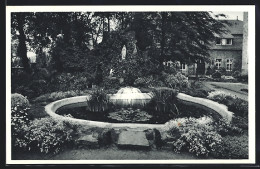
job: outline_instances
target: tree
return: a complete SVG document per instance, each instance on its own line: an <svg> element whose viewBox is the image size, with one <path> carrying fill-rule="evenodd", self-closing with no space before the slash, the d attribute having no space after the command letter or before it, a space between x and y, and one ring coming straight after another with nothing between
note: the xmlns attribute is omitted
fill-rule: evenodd
<svg viewBox="0 0 260 169"><path fill-rule="evenodd" d="M19 33L18 38L19 43L18 44L17 49L17 53L18 55L21 59L24 69L27 73L30 73L31 71L28 57L27 56L27 49L26 42L27 40L24 29L26 21L26 14L24 13L12 13L11 18L12 27L16 29L18 32Z"/></svg>
<svg viewBox="0 0 260 169"><path fill-rule="evenodd" d="M175 60L182 61L188 63L197 63L199 60L208 61L208 57L209 55L208 51L211 44L215 39L215 35L224 32L223 26L224 28L223 22L216 20L207 12L170 12L166 13L161 13L162 16L165 15L167 20L165 25L166 36L167 36L165 45L160 45L165 47L165 51L167 60Z"/></svg>
<svg viewBox="0 0 260 169"><path fill-rule="evenodd" d="M149 72L164 71L163 62L169 60L190 63L195 63L201 60L207 61L208 55L208 49L215 37L214 35L223 32L223 22L216 20L207 12L58 12L44 13L40 12L34 13L30 13L13 13L12 18L12 22L19 35L18 49L26 69L29 67L27 63L28 59L26 55L26 43L37 52L37 58L44 60L43 50L47 48L52 50L51 56L54 67L59 71L77 70L81 71L84 66L88 69L93 68L93 73L99 63L101 63L101 68L104 72L108 72L113 67L118 67L121 57L121 52L123 45L127 45L128 55L139 62L143 64L141 59L148 60L154 70ZM134 39L138 41L131 44L127 44L130 40L123 36L127 33L132 31L135 32ZM131 47L137 48L137 54L133 58L129 52ZM86 48L92 45L94 50L90 51ZM59 40L58 36L62 36Z"/></svg>
<svg viewBox="0 0 260 169"><path fill-rule="evenodd" d="M211 16L209 12L151 12L139 13L137 12L133 14L133 19L131 20L129 29L136 32L137 45L140 50L146 50L148 49L154 51L159 50L159 55L157 54L154 59L162 66L162 62L169 60L176 61L180 61L188 63L195 63L201 60L207 61L209 56L208 51L210 45L213 40L215 40L215 35L220 33L225 32L223 22L215 19Z"/></svg>

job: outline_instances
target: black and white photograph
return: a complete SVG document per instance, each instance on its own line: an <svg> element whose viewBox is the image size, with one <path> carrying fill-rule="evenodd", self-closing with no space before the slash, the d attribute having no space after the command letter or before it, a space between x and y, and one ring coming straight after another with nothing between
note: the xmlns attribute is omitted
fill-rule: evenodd
<svg viewBox="0 0 260 169"><path fill-rule="evenodd" d="M162 164L255 164L255 16L254 5L234 6L132 6L112 6L6 6L6 66L7 70L6 85L6 160L8 164Z"/></svg>

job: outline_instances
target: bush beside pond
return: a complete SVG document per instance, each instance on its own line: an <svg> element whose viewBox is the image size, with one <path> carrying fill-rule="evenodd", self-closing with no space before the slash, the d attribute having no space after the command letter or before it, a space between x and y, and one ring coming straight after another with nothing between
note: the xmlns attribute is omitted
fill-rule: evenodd
<svg viewBox="0 0 260 169"><path fill-rule="evenodd" d="M27 126L29 122L28 112L29 108L29 102L23 95L15 93L11 95L11 122L12 140L12 145L17 146L24 146L22 145L24 144L19 141L23 136L25 134L23 131L24 126Z"/></svg>
<svg viewBox="0 0 260 169"><path fill-rule="evenodd" d="M248 136L246 135L240 135L238 136L226 136L222 138L223 140L223 145L219 146L215 152L213 153L212 154L213 157L221 159L247 159L248 157Z"/></svg>
<svg viewBox="0 0 260 169"><path fill-rule="evenodd" d="M202 157L208 156L211 157L223 159L224 158L231 159L235 159L248 158L248 139L247 132L242 132L244 130L235 125L226 123L225 120L215 121L209 117L205 116L200 118L192 118L194 117L186 118L180 118L173 120L169 121L165 130L167 132L168 138L163 140L164 142L170 139L171 143L173 146L173 150L178 153L183 152L189 152Z"/></svg>
<svg viewBox="0 0 260 169"><path fill-rule="evenodd" d="M69 145L73 142L75 135L75 129L71 128L71 125L67 125L67 124L61 121L54 121L52 118L48 117L44 117L46 118L36 119L32 121L26 125L23 125L19 132L20 133L20 137L15 137L15 143L13 146L19 149L22 149L28 151L34 151L42 153L57 153L63 149L65 147Z"/></svg>
<svg viewBox="0 0 260 169"><path fill-rule="evenodd" d="M15 94L11 94L11 107L14 107L18 105L22 107L23 108L27 108L29 107L29 103L28 99L24 96L18 93L13 93Z"/></svg>
<svg viewBox="0 0 260 169"><path fill-rule="evenodd" d="M196 154L198 156L208 156L210 153L215 151L217 146L221 145L222 143L222 138L220 134L218 134L214 127L212 118L206 117L202 117L197 119L195 118L189 117L191 118L184 118L176 119L174 120L175 124L175 125L169 128L169 133L175 133L171 131L178 129L180 133L180 137L173 141L173 145L174 151L179 153L183 151L188 151L188 152Z"/></svg>
<svg viewBox="0 0 260 169"><path fill-rule="evenodd" d="M182 92L191 96L196 97L206 98L208 95L208 93L212 91L212 90L203 85L203 83L199 81L193 80L188 81L190 82L190 83L189 87L181 90L181 92Z"/></svg>
<svg viewBox="0 0 260 169"><path fill-rule="evenodd" d="M240 116L244 118L248 118L248 102L236 97L237 96L232 95L228 93L217 91L209 94L208 99L212 100L225 105L227 106L229 111L234 112L236 116Z"/></svg>

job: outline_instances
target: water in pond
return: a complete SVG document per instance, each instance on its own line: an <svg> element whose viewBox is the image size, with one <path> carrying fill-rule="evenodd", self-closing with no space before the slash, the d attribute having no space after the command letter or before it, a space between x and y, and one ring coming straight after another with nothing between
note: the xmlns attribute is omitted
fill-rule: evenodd
<svg viewBox="0 0 260 169"><path fill-rule="evenodd" d="M221 118L218 114L203 108L192 105L181 103L183 102L177 101L176 106L181 115L176 116L170 112L166 113L156 112L149 108L139 108L129 107L119 108L114 107L107 111L103 112L92 112L87 109L87 103L81 103L71 104L61 107L55 112L60 115L70 115L74 118L81 119L96 121L108 122L117 123L140 123L159 124L163 124L172 119L176 118L189 117L193 117L198 118L204 116L211 116L215 119Z"/></svg>

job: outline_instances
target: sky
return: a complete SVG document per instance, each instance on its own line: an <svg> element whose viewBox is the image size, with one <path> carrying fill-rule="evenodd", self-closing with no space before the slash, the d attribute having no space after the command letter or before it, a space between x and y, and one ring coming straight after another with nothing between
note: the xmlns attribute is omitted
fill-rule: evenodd
<svg viewBox="0 0 260 169"><path fill-rule="evenodd" d="M221 13L226 15L228 17L226 18L221 17L223 18L218 18L220 19L235 20L236 20L238 16L238 20L244 21L243 20L243 12L230 12L222 11L224 12L218 11L220 12L212 12L215 14L221 14Z"/></svg>

